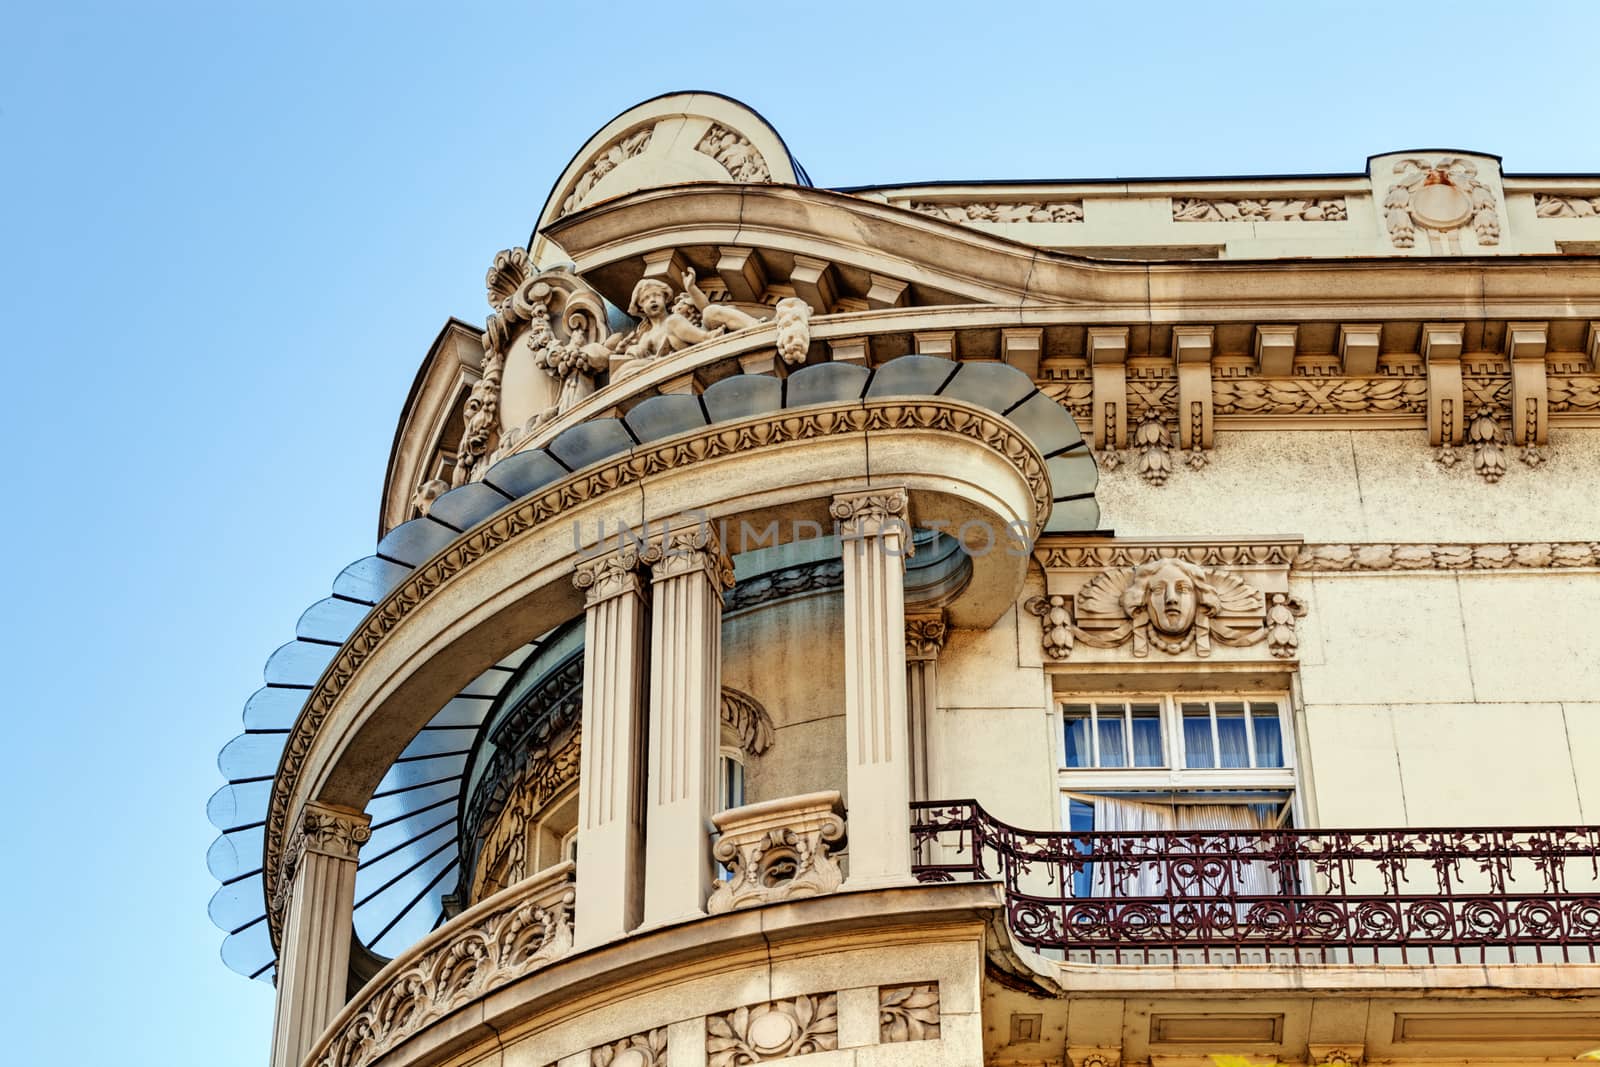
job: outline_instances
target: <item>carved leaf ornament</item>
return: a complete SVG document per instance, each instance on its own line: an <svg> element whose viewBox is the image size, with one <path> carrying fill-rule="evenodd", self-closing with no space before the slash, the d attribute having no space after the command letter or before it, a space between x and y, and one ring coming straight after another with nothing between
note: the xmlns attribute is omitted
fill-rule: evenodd
<svg viewBox="0 0 1600 1067"><path fill-rule="evenodd" d="M801 995L790 999L739 1008L729 1013L707 1017L707 1043L708 1067L734 1067L834 1050L838 1044L837 995Z"/></svg>
<svg viewBox="0 0 1600 1067"><path fill-rule="evenodd" d="M940 999L938 984L880 988L880 1042L889 1043L938 1039L940 1035L939 1011Z"/></svg>

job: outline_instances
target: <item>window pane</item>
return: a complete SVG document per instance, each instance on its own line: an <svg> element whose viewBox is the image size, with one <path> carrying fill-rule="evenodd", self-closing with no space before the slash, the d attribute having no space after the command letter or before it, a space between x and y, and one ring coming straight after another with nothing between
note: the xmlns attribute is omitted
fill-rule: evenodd
<svg viewBox="0 0 1600 1067"><path fill-rule="evenodd" d="M1216 714L1219 750L1219 766L1226 768L1250 768L1249 743L1243 703L1237 702L1220 702L1216 703Z"/></svg>
<svg viewBox="0 0 1600 1067"><path fill-rule="evenodd" d="M1258 768L1280 768L1284 766L1284 759L1281 728L1276 707L1269 705L1252 705L1252 722Z"/></svg>
<svg viewBox="0 0 1600 1067"><path fill-rule="evenodd" d="M1210 768L1215 766L1209 706L1202 704L1187 704L1183 704L1183 723L1186 754L1186 766L1190 768Z"/></svg>
<svg viewBox="0 0 1600 1067"><path fill-rule="evenodd" d="M1129 766L1128 762L1124 732L1124 713L1120 707L1102 705L1098 710L1099 766L1103 768L1117 768Z"/></svg>
<svg viewBox="0 0 1600 1067"><path fill-rule="evenodd" d="M1093 804L1071 798L1069 802L1069 829L1076 833L1086 833L1094 830ZM1092 866L1086 863L1084 869L1072 873L1073 895L1077 897L1087 897L1091 895ZM1076 850L1083 853L1091 852L1091 846L1086 842L1075 842Z"/></svg>
<svg viewBox="0 0 1600 1067"><path fill-rule="evenodd" d="M1137 767L1158 767L1165 766L1162 743L1160 713L1160 706L1155 704L1134 704L1132 709L1133 765Z"/></svg>
<svg viewBox="0 0 1600 1067"><path fill-rule="evenodd" d="M1065 766L1069 768L1087 768L1093 766L1090 734L1090 720L1087 707L1081 706L1069 706L1065 712Z"/></svg>

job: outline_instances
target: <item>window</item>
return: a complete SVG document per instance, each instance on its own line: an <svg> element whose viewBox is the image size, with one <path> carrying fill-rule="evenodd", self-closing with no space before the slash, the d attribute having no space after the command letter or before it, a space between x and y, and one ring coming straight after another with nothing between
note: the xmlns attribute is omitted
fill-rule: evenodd
<svg viewBox="0 0 1600 1067"><path fill-rule="evenodd" d="M724 747L719 751L718 776L717 810L721 811L745 805L745 769L740 750Z"/></svg>
<svg viewBox="0 0 1600 1067"><path fill-rule="evenodd" d="M1284 767L1283 734L1277 702L1229 700L1205 701L1184 701L1181 705L1186 768L1194 769L1219 768L1228 769Z"/></svg>
<svg viewBox="0 0 1600 1067"><path fill-rule="evenodd" d="M1286 700L1270 695L1240 695L1218 698L1181 695L1140 697L1082 698L1061 704L1060 785L1065 791L1112 792L1260 792L1286 799L1294 785L1291 733L1284 720ZM1167 803L1202 802L1173 795L1165 798Z"/></svg>

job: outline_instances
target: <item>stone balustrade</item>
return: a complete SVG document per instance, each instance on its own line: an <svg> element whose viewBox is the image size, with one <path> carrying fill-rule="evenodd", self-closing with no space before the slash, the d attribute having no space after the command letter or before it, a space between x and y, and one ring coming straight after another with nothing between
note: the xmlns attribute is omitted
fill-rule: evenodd
<svg viewBox="0 0 1600 1067"><path fill-rule="evenodd" d="M373 1062L434 1021L566 955L573 943L572 922L575 898L572 884L574 865L569 862L553 866L482 901L446 923L390 962L345 1006L305 1059L306 1067L360 1067Z"/></svg>
<svg viewBox="0 0 1600 1067"><path fill-rule="evenodd" d="M707 902L707 912L717 914L767 903L831 893L841 886L842 872L832 851L845 843L845 824L841 795L836 791L824 791L747 805L718 813L713 820L721 835L714 849L715 858L727 867L732 877L717 884Z"/></svg>

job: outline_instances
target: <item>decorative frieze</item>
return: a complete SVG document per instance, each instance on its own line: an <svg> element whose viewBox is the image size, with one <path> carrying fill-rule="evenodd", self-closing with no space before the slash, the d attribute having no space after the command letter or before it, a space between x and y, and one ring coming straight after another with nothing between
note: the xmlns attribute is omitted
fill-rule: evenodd
<svg viewBox="0 0 1600 1067"><path fill-rule="evenodd" d="M590 1067L668 1067L668 1033L665 1027L642 1032L604 1045L590 1048Z"/></svg>
<svg viewBox="0 0 1600 1067"><path fill-rule="evenodd" d="M842 799L837 791L826 791L743 806L716 814L712 819L720 834L713 853L732 875L715 886L705 908L715 914L777 901L821 895L838 890L843 875L831 852L845 839Z"/></svg>
<svg viewBox="0 0 1600 1067"><path fill-rule="evenodd" d="M1046 570L1098 570L1121 567L1134 567L1160 559L1174 558L1205 567L1254 568L1286 568L1296 560L1300 543L1296 541L1251 541L1183 544L1159 542L1077 542L1063 544L1041 543L1034 554Z"/></svg>
<svg viewBox="0 0 1600 1067"><path fill-rule="evenodd" d="M708 1067L737 1067L838 1049L838 1000L836 992L799 996L736 1009L730 1012L706 1016L706 1050Z"/></svg>
<svg viewBox="0 0 1600 1067"><path fill-rule="evenodd" d="M725 615L789 597L841 589L843 582L843 560L828 559L769 572L741 582L725 595Z"/></svg>
<svg viewBox="0 0 1600 1067"><path fill-rule="evenodd" d="M593 159L576 180L571 190L562 203L558 218L571 213L577 209L597 183L623 162L644 152L649 145L654 131L654 126L650 125L624 133L599 150Z"/></svg>
<svg viewBox="0 0 1600 1067"><path fill-rule="evenodd" d="M1427 382L1417 375L1362 378L1291 377L1283 378L1217 377L1212 382L1215 415L1320 415L1425 414L1427 407Z"/></svg>
<svg viewBox="0 0 1600 1067"><path fill-rule="evenodd" d="M880 1042L885 1044L940 1039L940 991L937 983L879 987L879 1004Z"/></svg>
<svg viewBox="0 0 1600 1067"><path fill-rule="evenodd" d="M572 948L572 864L561 864L520 885L510 899L487 901L425 938L401 957L406 964L379 983L367 985L345 1008L325 1044L308 1061L316 1067L364 1067L429 1024L565 955Z"/></svg>
<svg viewBox="0 0 1600 1067"><path fill-rule="evenodd" d="M1361 1044L1310 1044L1307 1048L1307 1061L1310 1067L1362 1067L1365 1062L1365 1046Z"/></svg>
<svg viewBox="0 0 1600 1067"><path fill-rule="evenodd" d="M1552 375L1548 380L1548 409L1551 413L1570 414L1591 414L1600 412L1600 377L1583 375L1557 376Z"/></svg>
<svg viewBox="0 0 1600 1067"><path fill-rule="evenodd" d="M1600 216L1600 196L1589 197L1578 195L1534 193L1535 214L1540 218L1592 218Z"/></svg>
<svg viewBox="0 0 1600 1067"><path fill-rule="evenodd" d="M1084 219L1082 201L1032 202L966 202L944 201L911 201L910 210L962 224L976 222L999 223L1081 223Z"/></svg>
<svg viewBox="0 0 1600 1067"><path fill-rule="evenodd" d="M696 146L697 151L715 159L735 181L747 183L764 183L772 180L769 166L761 154L746 137L717 123L713 123Z"/></svg>
<svg viewBox="0 0 1600 1067"><path fill-rule="evenodd" d="M1600 566L1600 542L1561 542L1487 543L1387 543L1347 544L1341 543L1306 545L1301 548L1294 565L1294 572L1423 571L1458 571L1524 569L1561 569Z"/></svg>
<svg viewBox="0 0 1600 1067"><path fill-rule="evenodd" d="M1223 199L1193 198L1173 198L1171 202L1171 217L1174 222L1326 222L1347 220L1347 210L1344 198L1229 198Z"/></svg>

